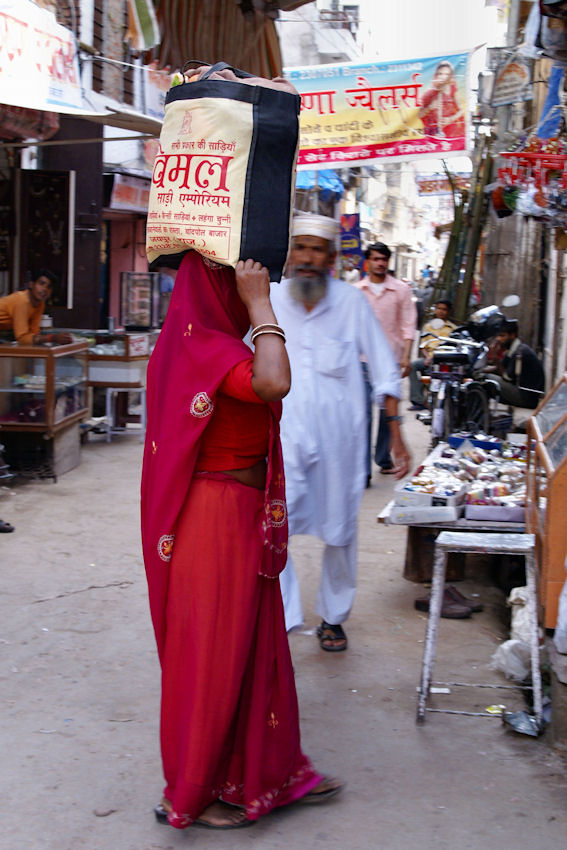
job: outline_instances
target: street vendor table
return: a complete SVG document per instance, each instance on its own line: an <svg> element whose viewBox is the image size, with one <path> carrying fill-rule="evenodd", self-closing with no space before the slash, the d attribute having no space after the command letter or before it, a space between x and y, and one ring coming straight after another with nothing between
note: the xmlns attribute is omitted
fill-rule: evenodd
<svg viewBox="0 0 567 850"><path fill-rule="evenodd" d="M518 522L491 522L484 520L475 520L460 518L450 522L408 523L404 569L404 578L417 583L432 581L435 540L442 531L521 533L525 531L525 524ZM449 556L447 567L447 579L453 581L464 578L464 553L452 552ZM377 518L378 523L389 525L391 513L394 508L394 499L384 507ZM403 525L399 521L395 525Z"/></svg>
<svg viewBox="0 0 567 850"><path fill-rule="evenodd" d="M526 560L526 572L528 592L528 607L530 627L530 647L534 714L538 725L542 722L542 705L541 677L539 665L539 644L536 591L534 544L535 538L533 534L513 534L499 533L471 534L460 532L443 532L436 542L436 551L432 586L422 664L420 684L418 690L417 723L424 723L426 710L450 713L466 714L470 712L458 712L441 709L427 709L427 705L436 650L438 624L441 613L447 555L450 552L510 554L523 555ZM485 687L485 685L468 685L472 687Z"/></svg>
<svg viewBox="0 0 567 850"><path fill-rule="evenodd" d="M403 523L398 520L394 523L390 520L396 503L393 499L383 509L377 517L378 523L385 524L406 525L407 529L406 548L404 568L404 578L415 583L422 583L431 581L433 570L435 540L442 531L499 532L504 533L521 533L525 531L525 522L496 521L460 518L452 521L414 522ZM453 552L449 554L447 565L447 579L452 582L464 578L464 554ZM440 455L441 444L423 460L423 465L427 465Z"/></svg>

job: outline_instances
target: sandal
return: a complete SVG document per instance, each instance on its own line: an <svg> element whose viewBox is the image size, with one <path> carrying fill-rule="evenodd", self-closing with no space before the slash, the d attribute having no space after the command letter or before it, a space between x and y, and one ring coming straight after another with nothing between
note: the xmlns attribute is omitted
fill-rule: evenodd
<svg viewBox="0 0 567 850"><path fill-rule="evenodd" d="M213 824L198 818L191 823L190 826L216 830L223 830L243 828L251 826L257 821L249 820L245 820L229 824ZM169 810L164 807L162 803L159 803L154 809L154 813L157 821L161 824L168 825L168 816Z"/></svg>
<svg viewBox="0 0 567 850"><path fill-rule="evenodd" d="M347 650L348 642L345 632L340 624L336 625L330 624L323 620L317 628L317 634L322 649L329 652L337 652Z"/></svg>
<svg viewBox="0 0 567 850"><path fill-rule="evenodd" d="M0 533L10 533L14 531L15 527L8 522L4 521L0 519Z"/></svg>
<svg viewBox="0 0 567 850"><path fill-rule="evenodd" d="M343 791L346 786L346 783L341 783L320 792L313 790L297 800L297 804L314 804L323 803L334 797ZM322 781L324 783L340 782L339 781L330 777L324 777Z"/></svg>

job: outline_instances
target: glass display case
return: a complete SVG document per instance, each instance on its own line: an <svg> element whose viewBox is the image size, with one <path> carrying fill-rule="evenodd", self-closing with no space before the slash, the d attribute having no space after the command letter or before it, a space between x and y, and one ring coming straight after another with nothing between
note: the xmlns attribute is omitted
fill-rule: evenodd
<svg viewBox="0 0 567 850"><path fill-rule="evenodd" d="M164 299L160 292L160 273L151 273L123 272L121 276L120 323L126 330L148 330L161 327L165 318L169 299Z"/></svg>
<svg viewBox="0 0 567 850"><path fill-rule="evenodd" d="M551 390L538 407L528 424L529 455L528 460L528 489L527 530L535 535L538 572L538 594L540 610L540 620L546 628L556 628L559 595L565 582L565 559L567 552L567 526L564 507L567 496L567 372Z"/></svg>
<svg viewBox="0 0 567 850"><path fill-rule="evenodd" d="M89 344L88 365L88 378L90 386L109 386L126 389L145 386L147 365L151 351L155 342L153 333L98 332L74 331L74 333L85 334Z"/></svg>
<svg viewBox="0 0 567 850"><path fill-rule="evenodd" d="M71 344L58 346L36 346L0 345L0 428L4 431L44 432L49 438L63 428L81 419L87 412L87 342L79 341Z"/></svg>

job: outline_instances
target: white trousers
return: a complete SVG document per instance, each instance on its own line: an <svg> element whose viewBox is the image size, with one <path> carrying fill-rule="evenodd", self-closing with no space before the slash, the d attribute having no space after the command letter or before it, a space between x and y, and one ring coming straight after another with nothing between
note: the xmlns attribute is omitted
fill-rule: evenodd
<svg viewBox="0 0 567 850"><path fill-rule="evenodd" d="M321 577L316 602L316 612L328 623L337 625L345 621L349 616L354 600L356 589L357 561L357 535L356 532L347 546L336 546L326 545L323 553ZM287 631L302 625L304 621L299 586L292 559L288 552L287 564L280 576L280 580L285 616L285 622Z"/></svg>

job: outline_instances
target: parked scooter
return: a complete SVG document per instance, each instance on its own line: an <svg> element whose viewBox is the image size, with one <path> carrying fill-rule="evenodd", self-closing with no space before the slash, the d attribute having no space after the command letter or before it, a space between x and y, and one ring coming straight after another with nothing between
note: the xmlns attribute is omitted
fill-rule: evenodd
<svg viewBox="0 0 567 850"><path fill-rule="evenodd" d="M416 417L431 426L433 446L440 440L447 440L450 434L458 430L505 436L513 423L510 414L496 414L496 408L500 390L498 382L483 370L487 368L489 350L488 341L497 334L505 317L497 305L480 309L472 314L467 324L456 329L447 337L436 337L442 343L434 350L430 374L421 378L428 387L428 409ZM519 302L518 296L508 296L503 302L503 306L516 306ZM433 319L430 323L434 331L437 320L442 327L442 321Z"/></svg>

